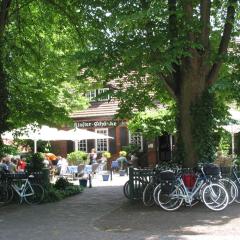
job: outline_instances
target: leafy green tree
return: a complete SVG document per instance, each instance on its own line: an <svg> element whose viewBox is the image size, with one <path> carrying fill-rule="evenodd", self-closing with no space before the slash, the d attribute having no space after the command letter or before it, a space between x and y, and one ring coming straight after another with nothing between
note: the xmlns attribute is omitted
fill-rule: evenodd
<svg viewBox="0 0 240 240"><path fill-rule="evenodd" d="M68 114L76 109L81 109L87 106L87 102L83 95L86 85L84 82L80 84L76 79L78 71L78 60L74 56L76 50L80 48L79 34L76 30L74 25L70 21L68 16L61 12L49 1L40 0L30 1L13 1L1 0L0 25L0 48L0 79L2 87L0 91L1 105L1 115L0 134L10 128L14 128L23 126L29 123L36 122L40 124L59 125L71 121Z"/></svg>
<svg viewBox="0 0 240 240"><path fill-rule="evenodd" d="M206 116L205 123L210 115L212 119L207 126L201 126L211 132L211 139L214 132L213 125L216 121L213 116L215 104L214 98L219 96L221 92L216 90L219 86L216 81L225 73L225 82L228 76L237 69L231 70L232 57L229 55L236 55L233 42L235 37L239 32L239 1L233 0L212 1L208 0L186 0L182 1L170 0L157 1L149 0L131 1L111 0L102 2L94 1L82 1L78 4L82 18L89 30L87 34L88 41L86 46L79 51L80 68L84 69L81 79L91 78L109 84L112 88L112 95L120 99L122 116L131 117L134 110L144 111L146 107L153 107L156 100L164 104L174 101L176 105L177 148L182 151L181 157L185 166L190 167L195 166L202 158L195 138L201 131L200 127L196 124L197 114L196 108L203 106L211 99L210 107ZM212 146L204 151L212 152Z"/></svg>
<svg viewBox="0 0 240 240"><path fill-rule="evenodd" d="M132 132L136 132L141 131L146 138L152 139L167 132L172 134L176 131L175 127L174 112L166 109L161 109L155 110L151 109L153 110L147 110L143 112L136 113L134 117L129 121L128 126L131 131Z"/></svg>

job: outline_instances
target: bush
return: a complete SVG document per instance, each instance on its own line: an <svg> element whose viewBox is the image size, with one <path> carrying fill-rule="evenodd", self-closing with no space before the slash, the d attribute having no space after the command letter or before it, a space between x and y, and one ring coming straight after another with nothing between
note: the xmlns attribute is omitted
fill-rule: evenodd
<svg viewBox="0 0 240 240"><path fill-rule="evenodd" d="M68 182L68 180L64 178L60 178L56 181L55 186L55 188L59 190L65 190L68 186L72 186L73 184Z"/></svg>
<svg viewBox="0 0 240 240"><path fill-rule="evenodd" d="M43 162L44 158L42 153L34 153L29 156L28 156L26 160L27 164L27 170L30 172L36 172L43 171L41 170L45 167L44 166Z"/></svg>
<svg viewBox="0 0 240 240"><path fill-rule="evenodd" d="M127 145L129 146L123 146L123 151L125 151L129 154L138 154L139 152L140 147L138 145L132 144Z"/></svg>
<svg viewBox="0 0 240 240"><path fill-rule="evenodd" d="M75 186L67 181L66 179L62 180L58 180L55 185L50 184L45 190L44 203L53 202L59 201L67 197L68 197L81 193L83 190L84 189L80 186Z"/></svg>
<svg viewBox="0 0 240 240"><path fill-rule="evenodd" d="M69 162L69 164L74 165L78 165L83 163L85 164L87 160L88 154L86 152L80 151L77 151L73 152L67 155L67 158Z"/></svg>

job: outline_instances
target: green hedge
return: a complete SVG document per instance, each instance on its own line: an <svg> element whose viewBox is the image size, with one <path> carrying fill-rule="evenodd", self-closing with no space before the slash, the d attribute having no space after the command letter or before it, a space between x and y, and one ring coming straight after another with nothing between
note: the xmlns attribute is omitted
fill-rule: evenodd
<svg viewBox="0 0 240 240"><path fill-rule="evenodd" d="M44 203L54 202L59 201L63 199L80 193L83 192L83 187L77 185L73 185L73 184L68 182L66 179L62 178L59 178L55 184L49 184L45 189Z"/></svg>

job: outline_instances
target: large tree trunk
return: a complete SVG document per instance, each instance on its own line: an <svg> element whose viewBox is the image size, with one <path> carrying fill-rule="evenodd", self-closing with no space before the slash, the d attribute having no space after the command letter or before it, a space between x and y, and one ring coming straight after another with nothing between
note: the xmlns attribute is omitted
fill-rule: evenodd
<svg viewBox="0 0 240 240"><path fill-rule="evenodd" d="M4 69L3 55L4 45L4 34L7 23L7 21L9 13L9 9L11 4L11 0L4 0L0 1L0 156L2 152L3 142L1 138L1 134L5 131L8 130L8 118L9 114L8 101L9 97L8 92L8 83L6 75Z"/></svg>
<svg viewBox="0 0 240 240"><path fill-rule="evenodd" d="M184 156L183 163L184 167L192 167L196 166L198 161L199 161L199 157L194 144L193 128L194 122L193 116L191 112L191 108L202 95L205 89L205 75L200 73L199 72L199 67L198 69L194 67L196 64L192 67L188 63L181 71L181 83L179 91L179 94L177 98L177 105L178 109L177 120L178 124L177 128L178 132L177 137L179 138L178 143L182 144L181 148L184 152Z"/></svg>

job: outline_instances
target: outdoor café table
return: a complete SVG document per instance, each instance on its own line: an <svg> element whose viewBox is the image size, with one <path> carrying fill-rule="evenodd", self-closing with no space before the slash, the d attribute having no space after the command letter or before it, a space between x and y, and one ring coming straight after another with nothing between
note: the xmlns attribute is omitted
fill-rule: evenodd
<svg viewBox="0 0 240 240"><path fill-rule="evenodd" d="M91 175L92 173L92 165L85 165L84 170L84 174L88 174L89 182L89 187L92 187ZM78 166L72 165L74 166L68 166L67 168L67 172L73 175L73 176L78 173Z"/></svg>
<svg viewBox="0 0 240 240"><path fill-rule="evenodd" d="M92 172L92 165L85 165L84 169L84 173L87 174L91 174Z"/></svg>
<svg viewBox="0 0 240 240"><path fill-rule="evenodd" d="M79 173L78 172L78 166L72 165L74 166L68 166L67 168L67 172L73 174ZM92 165L85 165L84 169L84 173L87 174L91 174L92 172Z"/></svg>
<svg viewBox="0 0 240 240"><path fill-rule="evenodd" d="M67 169L68 173L74 174L78 173L78 166L68 166Z"/></svg>

